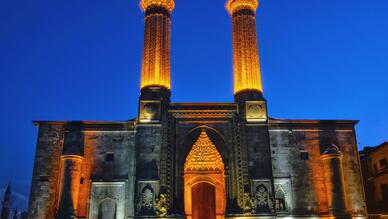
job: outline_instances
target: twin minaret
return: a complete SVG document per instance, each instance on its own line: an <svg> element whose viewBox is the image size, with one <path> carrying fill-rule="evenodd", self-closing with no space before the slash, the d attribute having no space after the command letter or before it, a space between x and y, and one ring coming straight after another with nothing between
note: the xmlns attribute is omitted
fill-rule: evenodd
<svg viewBox="0 0 388 219"><path fill-rule="evenodd" d="M145 13L145 17L144 22L145 22L144 35L144 44L142 62L142 67L141 90L148 87L159 86L170 90L170 43L171 21L171 14L175 6L174 0L142 0L140 3L141 7Z"/></svg>
<svg viewBox="0 0 388 219"><path fill-rule="evenodd" d="M141 0L140 5L145 13L144 45L142 63L141 87L142 93L148 89L160 88L170 90L170 41L171 19L171 14L175 6L174 0ZM258 0L228 0L226 7L232 17L233 23L233 58L234 80L234 93L236 97L240 95L253 94L258 97L262 96L262 86L261 82L259 58L255 16L258 5Z"/></svg>

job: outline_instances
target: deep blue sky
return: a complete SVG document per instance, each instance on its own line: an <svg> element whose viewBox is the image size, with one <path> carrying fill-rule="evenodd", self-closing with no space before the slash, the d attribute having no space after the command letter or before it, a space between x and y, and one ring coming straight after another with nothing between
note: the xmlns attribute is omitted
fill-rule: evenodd
<svg viewBox="0 0 388 219"><path fill-rule="evenodd" d="M2 128L0 134L0 187L11 181L15 190L23 194L28 195L36 140L37 130L32 124L31 120L126 120L136 117L143 33L143 15L136 0L1 0L0 5L0 95ZM278 118L323 119L356 119L361 121L357 127L359 146L376 145L388 140L388 88L388 0L262 0L257 17L264 94L267 98L270 116ZM176 0L177 7L173 14L172 33L172 99L176 102L229 102L233 101L232 82L231 19L224 8L224 0Z"/></svg>

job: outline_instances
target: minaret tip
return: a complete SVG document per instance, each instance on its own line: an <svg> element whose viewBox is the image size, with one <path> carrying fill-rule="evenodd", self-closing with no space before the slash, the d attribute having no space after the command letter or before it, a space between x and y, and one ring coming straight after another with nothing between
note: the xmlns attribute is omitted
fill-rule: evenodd
<svg viewBox="0 0 388 219"><path fill-rule="evenodd" d="M234 83L234 90L235 98L244 94L252 94L262 96L262 88L258 45L255 15L259 4L258 0L228 0L226 4L227 9L232 16L232 23L233 61Z"/></svg>
<svg viewBox="0 0 388 219"><path fill-rule="evenodd" d="M238 10L245 9L251 10L254 12L256 12L256 8L257 10L259 4L258 0L228 0L226 4L226 8L231 15Z"/></svg>
<svg viewBox="0 0 388 219"><path fill-rule="evenodd" d="M143 11L145 11L150 8L155 7L161 7L166 9L171 13L175 7L175 3L174 0L141 0L140 2L140 6Z"/></svg>

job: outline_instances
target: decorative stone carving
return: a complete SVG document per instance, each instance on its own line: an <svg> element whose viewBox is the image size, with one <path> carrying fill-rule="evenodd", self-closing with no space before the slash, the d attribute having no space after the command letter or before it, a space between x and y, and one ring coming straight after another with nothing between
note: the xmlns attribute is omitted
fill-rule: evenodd
<svg viewBox="0 0 388 219"><path fill-rule="evenodd" d="M167 199L167 195L165 194L160 194L158 199L156 200L156 204L155 209L156 207L156 213L158 217L163 217L167 216L168 211L169 209Z"/></svg>
<svg viewBox="0 0 388 219"><path fill-rule="evenodd" d="M255 202L256 206L262 207L264 206L268 206L269 197L269 193L267 188L262 184L260 184L256 189L254 196L255 198Z"/></svg>
<svg viewBox="0 0 388 219"><path fill-rule="evenodd" d="M215 211L217 219L223 218L225 212L226 202L225 175L224 164L221 156L207 135L203 130L198 139L195 143L186 159L184 167L184 205L186 217L187 219L196 218L193 216L195 208L193 204L193 198L195 195L194 187L199 183L207 183L214 187L215 193Z"/></svg>
<svg viewBox="0 0 388 219"><path fill-rule="evenodd" d="M292 199L291 188L290 179L274 179L275 195L275 208L277 212L290 212L292 208Z"/></svg>
<svg viewBox="0 0 388 219"><path fill-rule="evenodd" d="M102 200L101 203L99 205L98 219L116 219L116 217L117 205L115 201L109 198Z"/></svg>
<svg viewBox="0 0 388 219"><path fill-rule="evenodd" d="M266 105L265 101L246 101L246 118L247 122L263 122L267 121L267 112Z"/></svg>
<svg viewBox="0 0 388 219"><path fill-rule="evenodd" d="M237 176L238 187L237 188L238 196L237 198L238 204L242 209L243 207L245 189L249 184L248 171L248 167L247 162L242 162L247 159L247 149L245 144L242 144L241 133L244 131L241 131L241 127L238 121L239 120L234 120L235 128L233 139L235 145L234 150L235 155L237 162L236 168Z"/></svg>
<svg viewBox="0 0 388 219"><path fill-rule="evenodd" d="M248 215L254 213L254 200L252 198L250 193L244 193L243 200L243 214Z"/></svg>
<svg viewBox="0 0 388 219"><path fill-rule="evenodd" d="M275 212L274 205L274 199L273 199L271 183L269 180L252 180L251 187L252 192L253 196L253 212L256 213L266 213L270 212L274 213Z"/></svg>
<svg viewBox="0 0 388 219"><path fill-rule="evenodd" d="M203 130L198 139L192 148L189 154L186 159L185 165L184 167L185 171L192 171L190 170L199 171L210 171L215 170L224 172L224 164L221 156L215 146L212 142L204 130Z"/></svg>
<svg viewBox="0 0 388 219"><path fill-rule="evenodd" d="M147 186L143 189L142 194L142 206L141 206L143 211L152 211L152 210L154 206L154 193L151 187L149 186Z"/></svg>
<svg viewBox="0 0 388 219"><path fill-rule="evenodd" d="M125 182L92 182L91 194L90 201L89 219L95 219L101 217L101 213L109 214L104 211L107 205L100 205L105 201L109 200L110 201L105 203L110 206L115 206L116 209L114 213L117 216L114 218L125 218L125 208L126 204L125 195Z"/></svg>
<svg viewBox="0 0 388 219"><path fill-rule="evenodd" d="M158 194L159 190L159 182L157 181L139 181L137 186L137 190L136 211L137 215L155 215L156 207L156 194Z"/></svg>
<svg viewBox="0 0 388 219"><path fill-rule="evenodd" d="M141 102L140 100L140 108L139 112L140 112L139 116L140 122L145 123L155 122L159 122L160 121L161 111L161 105L160 101L146 101L142 100Z"/></svg>

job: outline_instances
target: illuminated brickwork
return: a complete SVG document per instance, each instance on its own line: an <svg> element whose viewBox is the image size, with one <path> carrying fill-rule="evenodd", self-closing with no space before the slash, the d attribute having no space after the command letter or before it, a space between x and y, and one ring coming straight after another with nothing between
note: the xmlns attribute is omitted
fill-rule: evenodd
<svg viewBox="0 0 388 219"><path fill-rule="evenodd" d="M204 171L208 171L215 170L224 171L224 165L221 156L214 145L211 141L204 130L202 132L186 159L185 168L184 166L185 171L195 170Z"/></svg>
<svg viewBox="0 0 388 219"><path fill-rule="evenodd" d="M236 11L244 9L250 10L254 12L256 12L256 10L259 4L258 0L228 0L227 4L226 2L226 7L230 14L233 15Z"/></svg>
<svg viewBox="0 0 388 219"><path fill-rule="evenodd" d="M184 193L185 213L187 219L201 219L200 215L201 209L197 209L202 205L195 206L193 202L202 198L206 199L206 195L195 194L195 186L201 183L207 184L214 188L215 191L214 196L215 202L214 211L216 219L222 219L225 211L226 199L225 187L224 164L221 156L216 147L207 135L206 131L202 131L196 142L193 145L184 165Z"/></svg>
<svg viewBox="0 0 388 219"><path fill-rule="evenodd" d="M274 218L279 217L322 218L351 217L363 218L367 216L358 159L355 131L356 120L298 120L276 119L269 117L265 99L262 94L255 15L258 4L257 0L229 0L226 7L232 16L233 24L233 42L235 102L227 103L172 103L170 96L170 17L174 7L174 0L142 0L140 4L145 13L145 25L141 88L138 118L127 121L90 122L86 121L41 121L35 122L39 129L29 207L29 219L51 218L62 219L75 218L185 218L189 219L208 218ZM381 171L385 171L387 165L383 158L379 156ZM204 202L211 200L211 205Z"/></svg>
<svg viewBox="0 0 388 219"><path fill-rule="evenodd" d="M143 0L140 4L145 12L144 43L142 63L141 86L142 89L150 86L159 86L170 89L170 50L171 14L174 7L174 0Z"/></svg>
<svg viewBox="0 0 388 219"><path fill-rule="evenodd" d="M256 29L255 11L258 6L258 0L230 0L227 4L227 8L232 16L233 63L234 79L234 93L236 94L242 91L248 91L250 90L262 92L262 88L258 47L258 43Z"/></svg>
<svg viewBox="0 0 388 219"><path fill-rule="evenodd" d="M140 4L141 8L145 11L153 7L159 7L167 9L170 12L170 14L175 7L175 3L174 0L141 0Z"/></svg>

